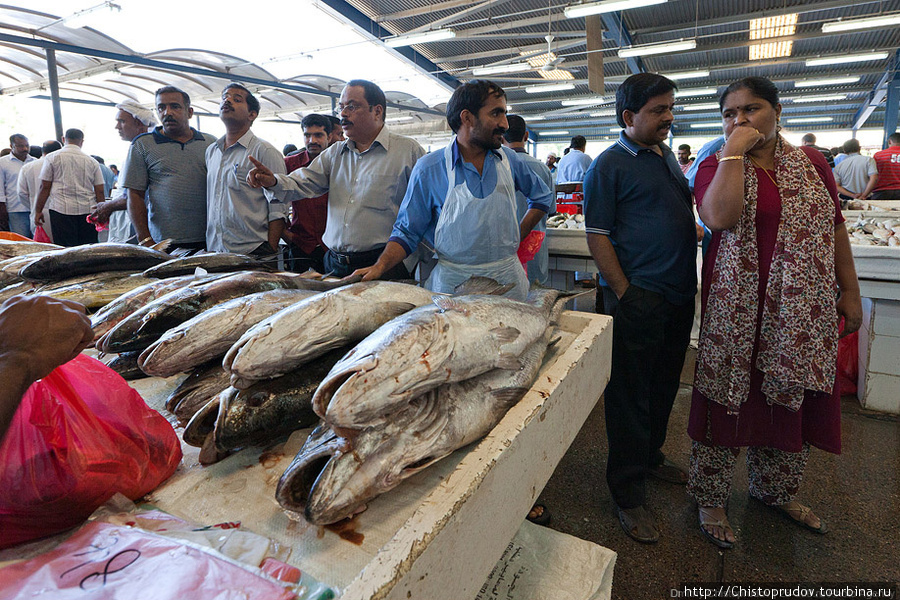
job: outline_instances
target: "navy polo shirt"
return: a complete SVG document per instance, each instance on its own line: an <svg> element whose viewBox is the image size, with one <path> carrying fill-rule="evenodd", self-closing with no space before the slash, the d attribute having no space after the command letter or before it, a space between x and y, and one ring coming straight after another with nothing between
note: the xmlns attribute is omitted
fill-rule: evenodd
<svg viewBox="0 0 900 600"><path fill-rule="evenodd" d="M629 282L641 288L663 294L669 302L680 306L693 301L697 289L696 268L697 238L690 190L673 153L666 145L661 144L662 156L629 140L622 131L618 141L596 158L586 173L584 181L584 208L587 233L607 235L613 244L621 267ZM606 285L601 276L600 283Z"/></svg>

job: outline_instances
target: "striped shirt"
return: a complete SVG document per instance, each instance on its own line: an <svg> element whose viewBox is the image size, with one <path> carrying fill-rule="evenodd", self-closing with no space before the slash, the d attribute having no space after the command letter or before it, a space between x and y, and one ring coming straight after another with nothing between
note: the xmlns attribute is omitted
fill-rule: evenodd
<svg viewBox="0 0 900 600"><path fill-rule="evenodd" d="M876 153L873 157L876 163L879 177L874 191L893 190L900 190L900 146L891 146Z"/></svg>
<svg viewBox="0 0 900 600"><path fill-rule="evenodd" d="M103 186L104 182L99 163L84 152L77 144L66 144L63 148L50 154L44 159L40 177L42 181L53 182L47 205L49 209L62 214L71 215L90 214L92 205L96 204L95 185Z"/></svg>
<svg viewBox="0 0 900 600"><path fill-rule="evenodd" d="M216 140L213 136L191 129L193 136L188 142L182 143L163 135L161 126L151 132L136 137L131 144L123 171L124 179L123 186L129 190L148 191L146 198L150 233L155 240L170 239L177 244L206 242L206 148Z"/></svg>

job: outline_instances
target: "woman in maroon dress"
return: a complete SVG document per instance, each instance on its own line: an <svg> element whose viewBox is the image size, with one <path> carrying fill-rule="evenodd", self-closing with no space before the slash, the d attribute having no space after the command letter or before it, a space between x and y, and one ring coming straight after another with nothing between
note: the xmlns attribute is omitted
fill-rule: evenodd
<svg viewBox="0 0 900 600"><path fill-rule="evenodd" d="M845 317L843 335L856 331L861 323L861 301L847 232L839 208L834 180L823 156L813 148L791 146L778 134L781 110L777 89L767 78L749 77L728 86L720 99L726 143L717 155L706 158L697 171L695 193L701 219L714 233L702 270L702 325L689 424L692 447L688 492L698 502L701 533L718 546L730 548L735 540L725 512L739 449L746 446L751 496L778 510L797 523L822 534L826 525L807 507L795 501L811 446L835 453L840 453L840 399L835 386L836 361L839 317Z"/></svg>

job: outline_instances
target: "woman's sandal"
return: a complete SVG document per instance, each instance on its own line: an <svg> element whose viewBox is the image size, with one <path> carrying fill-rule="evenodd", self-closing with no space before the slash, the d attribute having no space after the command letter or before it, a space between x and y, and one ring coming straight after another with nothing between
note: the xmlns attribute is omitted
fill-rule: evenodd
<svg viewBox="0 0 900 600"><path fill-rule="evenodd" d="M709 511L711 509L699 506L699 520L701 533L711 542L717 546L724 549L732 549L735 543L726 539L719 539L708 530L707 527L719 527L726 531L730 531L734 535L733 530L728 522L727 517L721 520L714 518Z"/></svg>
<svg viewBox="0 0 900 600"><path fill-rule="evenodd" d="M816 516L810 508L800 503L795 500L783 505L772 505L772 507L795 523L813 532L824 535L827 531L827 526L823 520L819 518L820 527L813 527L807 520L810 515Z"/></svg>

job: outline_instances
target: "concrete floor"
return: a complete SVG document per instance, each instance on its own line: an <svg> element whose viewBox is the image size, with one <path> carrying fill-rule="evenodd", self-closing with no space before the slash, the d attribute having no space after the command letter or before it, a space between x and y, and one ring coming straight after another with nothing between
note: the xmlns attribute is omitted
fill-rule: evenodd
<svg viewBox="0 0 900 600"><path fill-rule="evenodd" d="M620 528L604 478L607 448L602 397L543 491L539 500L553 513L550 527L617 551L612 598L620 600L653 600L673 597L669 591L687 582L900 582L900 422L896 417L862 410L854 396L843 401L843 455L837 456L813 449L799 499L812 507L830 529L824 537L801 528L748 497L746 467L742 459L735 478L728 516L739 540L732 550L720 550L705 539L699 531L695 505L681 486L650 480L648 506L656 516L661 533L660 543L645 546L630 539ZM693 368L693 352L689 352L664 451L676 463L686 467L691 443L686 433ZM587 310L587 297L580 308Z"/></svg>

